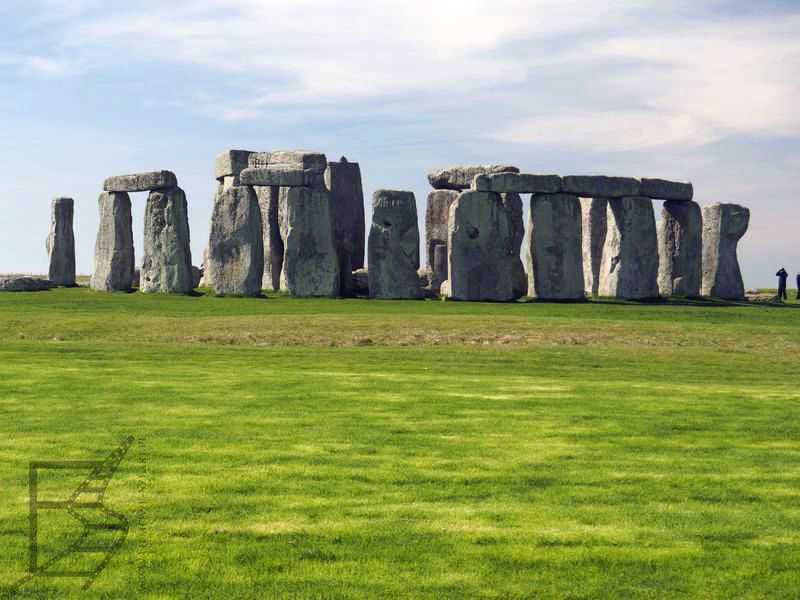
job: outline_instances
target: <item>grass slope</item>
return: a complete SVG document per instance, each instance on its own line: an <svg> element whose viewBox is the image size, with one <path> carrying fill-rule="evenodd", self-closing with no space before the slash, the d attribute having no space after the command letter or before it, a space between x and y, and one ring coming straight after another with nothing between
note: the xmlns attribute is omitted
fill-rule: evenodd
<svg viewBox="0 0 800 600"><path fill-rule="evenodd" d="M127 541L92 587L88 597L211 598L280 597L498 597L797 598L800 591L800 311L793 307L674 304L485 304L335 300L246 299L97 293L77 288L36 294L0 294L0 591L24 575L27 553L27 467L29 460L90 460L104 457L129 434L137 439L109 488L106 502L131 520ZM87 597L76 580L38 579L18 589L20 597Z"/></svg>

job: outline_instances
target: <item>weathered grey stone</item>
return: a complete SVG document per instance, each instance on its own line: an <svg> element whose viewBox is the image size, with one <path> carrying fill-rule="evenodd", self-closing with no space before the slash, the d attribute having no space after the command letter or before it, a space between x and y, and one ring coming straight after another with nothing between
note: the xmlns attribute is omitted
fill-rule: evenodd
<svg viewBox="0 0 800 600"><path fill-rule="evenodd" d="M471 301L507 301L513 299L513 257L511 229L507 213L499 193L465 192L451 205L448 223L448 276L450 296L456 299Z"/></svg>
<svg viewBox="0 0 800 600"><path fill-rule="evenodd" d="M365 218L363 188L359 163L348 162L343 156L339 162L330 162L325 173L325 184L331 195L331 208L334 238L340 273L340 295L346 295L353 293L352 272L364 266L365 250Z"/></svg>
<svg viewBox="0 0 800 600"><path fill-rule="evenodd" d="M477 191L526 194L540 194L559 193L562 189L562 178L557 175L545 175L510 173L501 173L489 175L479 175L474 178L473 188Z"/></svg>
<svg viewBox="0 0 800 600"><path fill-rule="evenodd" d="M667 180L642 178L640 195L646 197L659 200L691 201L693 197L693 187L691 183L672 182Z"/></svg>
<svg viewBox="0 0 800 600"><path fill-rule="evenodd" d="M165 293L188 293L194 289L192 271L187 201L184 191L178 187L167 190L155 190L150 192L145 208L143 254L139 287L141 292L146 293L158 292Z"/></svg>
<svg viewBox="0 0 800 600"><path fill-rule="evenodd" d="M0 279L0 291L11 292L30 292L45 291L57 286L54 282L47 280L25 276L2 276Z"/></svg>
<svg viewBox="0 0 800 600"><path fill-rule="evenodd" d="M317 189L321 189L324 184L324 175L311 170L296 169L279 165L267 167L250 167L240 173L240 184L250 186L308 187Z"/></svg>
<svg viewBox="0 0 800 600"><path fill-rule="evenodd" d="M273 187L255 187L255 191L258 199L261 213L263 232L264 266L262 289L272 292L280 290L280 276L283 264L284 244L279 225L279 214L278 207L281 188Z"/></svg>
<svg viewBox="0 0 800 600"><path fill-rule="evenodd" d="M75 250L75 244L73 227L74 207L73 198L53 198L51 205L51 228L46 243L49 259L49 280L60 286L70 287L75 286L76 281Z"/></svg>
<svg viewBox="0 0 800 600"><path fill-rule="evenodd" d="M241 172L248 167L248 159L253 153L252 151L240 150L229 150L217 156L215 168L215 178L218 180L228 177L235 176L239 176Z"/></svg>
<svg viewBox="0 0 800 600"><path fill-rule="evenodd" d="M226 176L220 179L221 184L220 193L223 192L232 187L236 187L241 185L240 178L237 174L236 176Z"/></svg>
<svg viewBox="0 0 800 600"><path fill-rule="evenodd" d="M195 266L192 266L192 288L195 289L199 287L202 280L203 275L201 269Z"/></svg>
<svg viewBox="0 0 800 600"><path fill-rule="evenodd" d="M602 256L598 294L602 296L629 299L643 299L658 297L658 248L654 214L652 201L648 198L635 196L616 199L609 199L607 213L608 228Z"/></svg>
<svg viewBox="0 0 800 600"><path fill-rule="evenodd" d="M94 269L90 282L91 289L98 291L129 290L132 286L135 264L130 197L124 192L102 192L98 200L100 219L95 248Z"/></svg>
<svg viewBox="0 0 800 600"><path fill-rule="evenodd" d="M698 204L691 201L677 201L669 200L664 203L660 220L658 224L659 258L659 292L665 296L698 296L701 290L702 276L702 213Z"/></svg>
<svg viewBox="0 0 800 600"><path fill-rule="evenodd" d="M255 191L248 187L234 187L229 189L216 199L213 208L209 246L208 268L214 291L217 295L254 296L260 295L263 272L264 253L263 249L261 216Z"/></svg>
<svg viewBox="0 0 800 600"><path fill-rule="evenodd" d="M353 292L358 295L363 296L369 296L369 279L368 270L365 268L360 268L352 272L353 288Z"/></svg>
<svg viewBox="0 0 800 600"><path fill-rule="evenodd" d="M209 256L209 248L210 247L206 246L203 251L203 261L201 267L201 279L199 283L199 287L212 287L211 279L210 275Z"/></svg>
<svg viewBox="0 0 800 600"><path fill-rule="evenodd" d="M598 295L600 270L607 229L607 216L608 200L604 198L587 198L581 199L582 217L582 245L585 292L589 295L594 296Z"/></svg>
<svg viewBox="0 0 800 600"><path fill-rule="evenodd" d="M134 269L134 273L132 281L132 286L135 287L139 287L141 279L141 269L137 267L137 268Z"/></svg>
<svg viewBox="0 0 800 600"><path fill-rule="evenodd" d="M450 206L459 196L461 192L453 190L434 190L428 195L425 219L425 236L426 264L430 269L433 265L435 248L439 245L444 245L446 250L447 228Z"/></svg>
<svg viewBox="0 0 800 600"><path fill-rule="evenodd" d="M373 213L368 243L369 283L370 297L388 299L415 299L423 296L417 271L420 265L419 254L419 230L415 197L411 191L376 190L373 196Z"/></svg>
<svg viewBox="0 0 800 600"><path fill-rule="evenodd" d="M431 273L431 287L437 294L440 293L441 284L448 278L448 254L446 244L437 244L434 249L433 267Z"/></svg>
<svg viewBox="0 0 800 600"><path fill-rule="evenodd" d="M640 196L641 183L636 179L624 177L590 176L565 176L563 180L563 189L564 193L574 194L586 198L616 198Z"/></svg>
<svg viewBox="0 0 800 600"><path fill-rule="evenodd" d="M462 190L469 189L473 181L476 176L497 173L511 172L518 173L519 171L518 167L497 165L468 165L436 170L429 172L428 177L429 182L434 189Z"/></svg>
<svg viewBox="0 0 800 600"><path fill-rule="evenodd" d="M154 190L172 188L177 186L177 178L173 172L164 170L164 171L149 172L110 177L105 180L103 189L108 192L137 192Z"/></svg>
<svg viewBox="0 0 800 600"><path fill-rule="evenodd" d="M281 277L281 289L293 296L337 296L339 292L340 274L333 238L333 230L330 209L331 200L329 192L317 191L302 187L296 187L288 190L286 198L286 215L287 231L285 241L284 259Z"/></svg>
<svg viewBox="0 0 800 600"><path fill-rule="evenodd" d="M527 295L528 287L528 278L525 271L521 256L522 245L524 240L525 234L522 199L518 193L509 192L500 194L509 219L509 224L511 229L512 245L512 274L513 290L515 298Z"/></svg>
<svg viewBox="0 0 800 600"><path fill-rule="evenodd" d="M529 284L528 295L533 298L548 300L576 300L584 298L584 285L582 243L581 205L577 196L565 194L539 194L533 196L531 200L529 220L530 233L528 250Z"/></svg>
<svg viewBox="0 0 800 600"><path fill-rule="evenodd" d="M300 171L310 171L317 174L323 175L328 166L328 162L326 156L322 153L311 151L283 151L259 152L251 154L248 160L248 166L256 168L271 168Z"/></svg>
<svg viewBox="0 0 800 600"><path fill-rule="evenodd" d="M749 227L750 212L748 208L734 204L717 203L703 207L702 276L702 295L732 300L742 299L744 295L744 288L737 253L738 243Z"/></svg>

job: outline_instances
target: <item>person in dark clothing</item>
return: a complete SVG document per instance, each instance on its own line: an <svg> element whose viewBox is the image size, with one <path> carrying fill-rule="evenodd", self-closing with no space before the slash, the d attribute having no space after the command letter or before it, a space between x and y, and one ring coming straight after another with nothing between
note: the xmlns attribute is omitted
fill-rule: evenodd
<svg viewBox="0 0 800 600"><path fill-rule="evenodd" d="M796 299L800 301L800 272L798 272L796 279L797 290L797 294Z"/></svg>
<svg viewBox="0 0 800 600"><path fill-rule="evenodd" d="M782 267L775 275L779 278L778 293L778 300L787 300L787 283L788 275L787 271Z"/></svg>

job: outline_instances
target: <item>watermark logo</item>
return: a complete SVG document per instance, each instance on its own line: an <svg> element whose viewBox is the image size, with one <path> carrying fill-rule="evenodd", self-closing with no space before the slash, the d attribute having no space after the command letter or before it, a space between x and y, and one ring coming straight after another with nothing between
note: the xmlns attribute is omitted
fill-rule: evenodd
<svg viewBox="0 0 800 600"><path fill-rule="evenodd" d="M88 589L109 563L126 539L129 525L126 516L105 506L105 493L121 462L134 442L134 437L129 437L104 460L96 461L32 461L29 466L29 537L28 574L17 583L16 589L37 577L83 579L83 590ZM42 546L46 541L41 522L44 514L61 510L60 515L68 515L78 532L76 537L72 536L62 544L56 544L60 549L43 557ZM43 499L41 480L48 471L89 473L75 489L62 491L68 498L59 500Z"/></svg>

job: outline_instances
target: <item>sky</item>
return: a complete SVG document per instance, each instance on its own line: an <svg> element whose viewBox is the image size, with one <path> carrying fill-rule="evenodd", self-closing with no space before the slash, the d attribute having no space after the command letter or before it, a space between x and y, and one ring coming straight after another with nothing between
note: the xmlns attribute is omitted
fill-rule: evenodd
<svg viewBox="0 0 800 600"><path fill-rule="evenodd" d="M800 196L800 2L775 0L614 0L189 0L117 2L102 0L2 0L0 7L0 161L6 174L0 181L0 273L46 273L50 199L59 196L74 197L78 272L90 274L98 220L97 199L107 176L160 169L174 170L188 198L194 262L199 265L207 240L214 190L214 156L231 147L260 151L304 148L360 162L367 204L378 187L414 191L421 215L430 189L425 174L431 169L463 164L513 164L524 172L658 177L693 182L696 202L738 202L751 208L750 228L740 245L740 258L746 286L775 286L774 273L783 265L792 273L800 271ZM136 248L140 251L146 193L133 195Z"/></svg>

